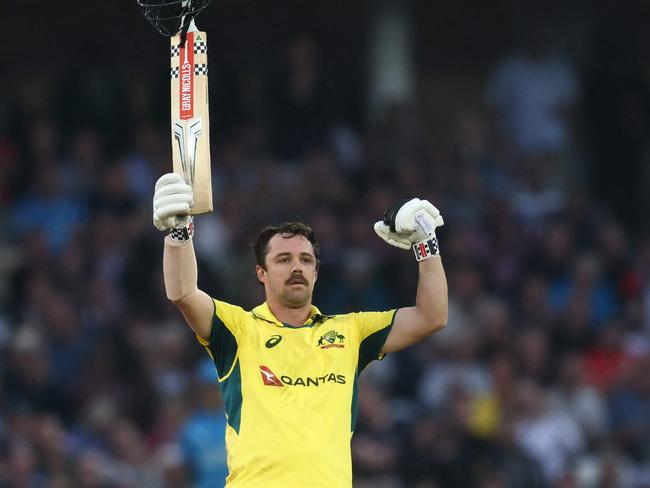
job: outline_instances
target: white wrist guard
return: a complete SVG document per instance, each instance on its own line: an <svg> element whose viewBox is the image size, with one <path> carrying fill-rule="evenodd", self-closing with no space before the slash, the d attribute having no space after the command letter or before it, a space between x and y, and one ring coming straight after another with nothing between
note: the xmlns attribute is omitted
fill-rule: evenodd
<svg viewBox="0 0 650 488"><path fill-rule="evenodd" d="M439 247L437 239L435 235L425 240L420 241L413 244L412 248L414 252L416 260L419 262L433 257L439 256Z"/></svg>
<svg viewBox="0 0 650 488"><path fill-rule="evenodd" d="M169 235L172 240L179 242L183 242L192 239L194 232L194 228L193 217L189 216L186 223L179 227L172 229Z"/></svg>

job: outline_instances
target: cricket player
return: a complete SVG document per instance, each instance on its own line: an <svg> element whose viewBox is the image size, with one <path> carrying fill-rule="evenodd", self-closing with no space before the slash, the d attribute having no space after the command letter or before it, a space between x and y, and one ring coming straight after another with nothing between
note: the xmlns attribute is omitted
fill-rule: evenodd
<svg viewBox="0 0 650 488"><path fill-rule="evenodd" d="M193 198L191 189L179 174L169 173L162 176L156 183L153 204L153 221L158 230L170 232L164 239L163 271L167 297L180 311L214 362L224 401L227 420L226 435L228 474L226 481L227 488L348 488L352 486L351 439L355 426L359 374L370 362L420 341L446 325L448 309L447 286L434 229L444 224L440 212L428 201L416 198L398 201L387 209L382 220L373 225L376 233L389 244L404 249L413 249L420 270L415 306L390 310L328 315L312 304L312 294L319 272L319 247L311 227L301 223L289 223L264 227L253 243L257 278L264 287L266 301L250 311L214 298L197 288L197 264L192 242L194 228L193 217L188 214Z"/></svg>

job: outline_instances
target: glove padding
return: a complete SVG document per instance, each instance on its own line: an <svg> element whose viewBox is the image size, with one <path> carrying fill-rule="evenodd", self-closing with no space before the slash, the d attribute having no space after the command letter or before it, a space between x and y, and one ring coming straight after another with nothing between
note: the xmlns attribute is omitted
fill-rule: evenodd
<svg viewBox="0 0 650 488"><path fill-rule="evenodd" d="M176 173L167 173L160 177L156 182L153 200L153 224L159 230L164 231L182 227L188 224L190 217L189 213L191 205L193 204L193 192L191 186L186 183L182 176Z"/></svg>
<svg viewBox="0 0 650 488"><path fill-rule="evenodd" d="M375 223L374 228L376 233L389 244L402 249L409 249L415 243L434 237L436 228L445 224L438 209L426 200L415 198L409 200L405 199L397 201L386 209L383 220Z"/></svg>

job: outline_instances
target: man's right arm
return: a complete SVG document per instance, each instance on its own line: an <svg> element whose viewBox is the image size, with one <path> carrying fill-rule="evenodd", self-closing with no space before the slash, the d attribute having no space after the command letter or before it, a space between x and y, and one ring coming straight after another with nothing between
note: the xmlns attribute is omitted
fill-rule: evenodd
<svg viewBox="0 0 650 488"><path fill-rule="evenodd" d="M184 242L178 242L167 236L164 243L163 266L165 288L167 297L180 311L189 325L198 336L206 341L210 339L212 321L214 314L214 302L209 295L198 288L197 283L198 269L194 249L191 239Z"/></svg>
<svg viewBox="0 0 650 488"><path fill-rule="evenodd" d="M206 340L210 340L212 319L214 315L214 302L206 293L198 289L197 280L198 272L196 258L192 242L193 230L193 219L188 213L193 200L192 188L178 174L170 173L162 176L156 183L153 201L153 222L155 227L162 231L172 231L165 237L163 263L164 280L167 298L180 310L189 325L200 338Z"/></svg>

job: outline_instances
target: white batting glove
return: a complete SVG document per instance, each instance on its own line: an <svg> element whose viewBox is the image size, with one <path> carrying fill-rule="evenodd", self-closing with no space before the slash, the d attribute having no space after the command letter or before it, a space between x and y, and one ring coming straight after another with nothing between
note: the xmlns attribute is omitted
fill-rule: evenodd
<svg viewBox="0 0 650 488"><path fill-rule="evenodd" d="M439 255L439 250L435 231L437 227L444 225L444 221L438 209L426 200L415 198L410 200L404 199L396 202L386 209L383 220L375 223L374 228L376 233L389 244L402 249L413 248L417 261Z"/></svg>
<svg viewBox="0 0 650 488"><path fill-rule="evenodd" d="M160 177L155 184L155 191L153 199L153 223L156 228L161 231L178 229L186 227L191 223L191 215L189 215L190 208L193 203L193 192L191 186L186 183L182 176L176 173L167 173Z"/></svg>
<svg viewBox="0 0 650 488"><path fill-rule="evenodd" d="M378 236L385 240L389 244L396 247L403 249L409 249L412 245L412 244L407 235L394 232L391 232L389 226L382 221L377 221L374 225L374 229Z"/></svg>

